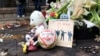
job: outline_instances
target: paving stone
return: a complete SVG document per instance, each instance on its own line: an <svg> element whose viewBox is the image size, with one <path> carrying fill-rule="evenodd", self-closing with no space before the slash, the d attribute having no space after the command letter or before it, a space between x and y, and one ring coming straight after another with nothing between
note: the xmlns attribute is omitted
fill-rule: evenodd
<svg viewBox="0 0 100 56"><path fill-rule="evenodd" d="M16 18L17 16L17 14L12 14L12 16Z"/></svg>
<svg viewBox="0 0 100 56"><path fill-rule="evenodd" d="M0 18L3 18L5 16L1 15L0 14Z"/></svg>

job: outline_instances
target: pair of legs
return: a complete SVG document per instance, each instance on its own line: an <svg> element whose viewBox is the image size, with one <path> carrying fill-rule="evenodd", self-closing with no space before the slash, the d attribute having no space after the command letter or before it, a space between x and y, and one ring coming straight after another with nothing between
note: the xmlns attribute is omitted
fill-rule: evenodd
<svg viewBox="0 0 100 56"><path fill-rule="evenodd" d="M22 17L23 16L24 18L25 14L24 11L25 13L25 5L20 4L22 5L17 5L17 13L18 17Z"/></svg>
<svg viewBox="0 0 100 56"><path fill-rule="evenodd" d="M41 11L41 2L43 1L39 0L33 0L35 8L35 10Z"/></svg>

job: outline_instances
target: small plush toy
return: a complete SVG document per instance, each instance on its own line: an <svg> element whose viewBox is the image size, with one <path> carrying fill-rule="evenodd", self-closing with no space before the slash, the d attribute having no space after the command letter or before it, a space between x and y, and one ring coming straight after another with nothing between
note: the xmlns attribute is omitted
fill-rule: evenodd
<svg viewBox="0 0 100 56"><path fill-rule="evenodd" d="M32 28L30 32L28 32L28 35L27 33L25 37L26 43L26 44L22 46L26 47L27 46L29 48L22 48L24 49L28 49L26 50L32 51L37 50L37 46L36 46L38 42L37 40L38 36L43 30L47 28L47 23L46 25L45 19L42 13L43 12L37 11L33 11L31 15L30 16L30 26L35 26L33 27ZM25 50L22 51L27 52Z"/></svg>
<svg viewBox="0 0 100 56"><path fill-rule="evenodd" d="M70 19L71 11L69 7L67 8L68 10L66 12L66 8L60 16L60 19Z"/></svg>
<svg viewBox="0 0 100 56"><path fill-rule="evenodd" d="M36 26L32 28L34 29L35 28L36 28L35 35L37 35L42 31L47 28L47 25L44 17L42 13L43 12L37 11L33 11L30 17L30 25L32 26Z"/></svg>
<svg viewBox="0 0 100 56"><path fill-rule="evenodd" d="M60 19L68 19L68 15L64 13L63 12L60 16Z"/></svg>

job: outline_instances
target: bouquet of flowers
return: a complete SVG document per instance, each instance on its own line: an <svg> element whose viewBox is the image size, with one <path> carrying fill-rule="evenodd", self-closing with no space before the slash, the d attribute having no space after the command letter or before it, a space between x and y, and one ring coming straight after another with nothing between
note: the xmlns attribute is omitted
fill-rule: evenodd
<svg viewBox="0 0 100 56"><path fill-rule="evenodd" d="M60 14L65 13L67 13L67 7L72 0L68 1L69 0L59 0L61 1L57 0L56 1L56 3L52 2L50 3L51 7L50 9L46 11L47 15L46 16L46 21L48 21L50 19L58 19L60 15ZM65 4L65 2L66 2L66 3Z"/></svg>

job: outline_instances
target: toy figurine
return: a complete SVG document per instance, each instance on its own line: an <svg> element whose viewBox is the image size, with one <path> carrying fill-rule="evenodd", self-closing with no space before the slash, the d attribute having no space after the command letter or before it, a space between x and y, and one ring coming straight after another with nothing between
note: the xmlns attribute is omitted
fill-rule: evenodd
<svg viewBox="0 0 100 56"><path fill-rule="evenodd" d="M35 33L28 32L25 37L26 42L23 46L23 52L26 53L28 51L33 51L37 50L37 49L36 45L38 41L36 40L37 38L35 35ZM26 51L25 52L25 50L26 50Z"/></svg>

